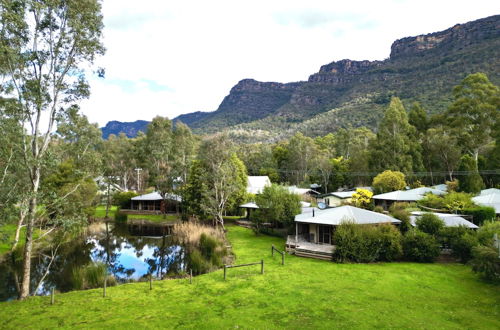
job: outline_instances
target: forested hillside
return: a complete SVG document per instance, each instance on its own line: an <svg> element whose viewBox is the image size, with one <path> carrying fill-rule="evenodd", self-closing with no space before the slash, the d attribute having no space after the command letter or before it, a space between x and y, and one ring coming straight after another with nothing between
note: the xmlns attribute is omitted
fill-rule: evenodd
<svg viewBox="0 0 500 330"><path fill-rule="evenodd" d="M470 73L485 72L494 84L500 84L500 59L500 16L496 15L464 24L458 24L444 31L419 36L400 39L392 44L390 58L382 61L359 61L343 60L322 66L318 72L310 76L308 81L284 84L263 82L247 79L240 81L224 99L215 112L197 112L180 116L175 119L187 124L197 133L212 133L228 127L234 139L247 142L277 140L288 137L299 131L310 136L322 135L341 127L359 127L364 126L375 129L392 96L398 96L407 107L415 101L419 102L428 114L443 113L451 102L451 89Z"/></svg>

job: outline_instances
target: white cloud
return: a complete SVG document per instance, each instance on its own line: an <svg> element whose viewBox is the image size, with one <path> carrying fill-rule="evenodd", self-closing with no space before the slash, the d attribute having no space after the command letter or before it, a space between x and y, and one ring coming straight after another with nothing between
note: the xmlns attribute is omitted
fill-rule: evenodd
<svg viewBox="0 0 500 330"><path fill-rule="evenodd" d="M174 117L182 113L215 110L234 84L245 77L264 81L277 81L284 82L306 80L310 74L317 72L321 65L345 58L359 60L388 58L392 41L399 38L438 31L456 24L500 13L500 5L492 1L400 1L394 0L372 1L230 1L172 1L150 0L139 3L134 0L108 1L102 5L105 19L104 42L108 50L97 64L106 68L106 79L91 78L92 98L82 104L83 112L103 126L109 120L130 121L140 119L149 120L156 115Z"/></svg>

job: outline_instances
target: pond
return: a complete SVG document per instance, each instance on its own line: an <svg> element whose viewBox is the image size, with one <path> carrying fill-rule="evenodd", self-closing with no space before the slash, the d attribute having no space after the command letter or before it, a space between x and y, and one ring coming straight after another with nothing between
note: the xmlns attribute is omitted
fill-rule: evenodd
<svg viewBox="0 0 500 330"><path fill-rule="evenodd" d="M97 262L107 265L108 272L120 283L144 280L151 274L155 278L161 279L168 275L175 275L186 271L186 254L184 248L173 243L172 236L166 235L168 231L165 226L155 224L97 223L89 226L85 234L60 247L47 275L38 289L36 294L45 295L53 288L61 292L65 292L75 289L73 274L75 268L87 266ZM19 264L14 265L11 260L7 260L0 264L0 302L17 298L16 282L14 274L21 274L21 268ZM36 288L47 269L52 251L48 250L37 254L32 263L32 292Z"/></svg>

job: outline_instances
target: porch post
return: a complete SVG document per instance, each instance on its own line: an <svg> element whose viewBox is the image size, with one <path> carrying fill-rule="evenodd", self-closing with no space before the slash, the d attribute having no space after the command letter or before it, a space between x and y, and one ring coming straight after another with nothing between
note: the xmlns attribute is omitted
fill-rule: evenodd
<svg viewBox="0 0 500 330"><path fill-rule="evenodd" d="M296 221L296 230L295 239L295 243L297 243L298 239L298 224Z"/></svg>

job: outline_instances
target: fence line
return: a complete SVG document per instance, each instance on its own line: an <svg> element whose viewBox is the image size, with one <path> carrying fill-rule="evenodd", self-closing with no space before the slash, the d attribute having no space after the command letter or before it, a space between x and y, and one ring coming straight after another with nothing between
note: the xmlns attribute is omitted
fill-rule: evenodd
<svg viewBox="0 0 500 330"><path fill-rule="evenodd" d="M277 253L281 254L282 260L282 265L286 264L285 263L285 255L284 251L281 251L275 248L274 243L271 248L272 256L274 256L274 251L279 252Z"/></svg>
<svg viewBox="0 0 500 330"><path fill-rule="evenodd" d="M230 268L234 268L247 266L258 265L260 264L261 266L261 274L264 274L264 260L259 261L261 262L247 263L249 264L231 265L224 265L224 280L226 280L227 276L227 269Z"/></svg>

